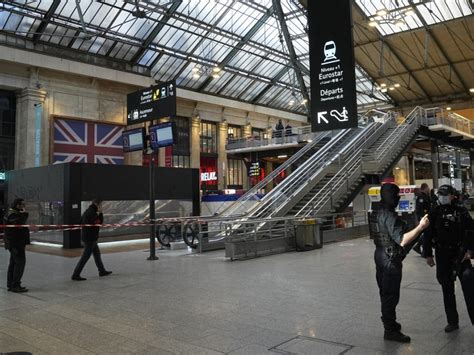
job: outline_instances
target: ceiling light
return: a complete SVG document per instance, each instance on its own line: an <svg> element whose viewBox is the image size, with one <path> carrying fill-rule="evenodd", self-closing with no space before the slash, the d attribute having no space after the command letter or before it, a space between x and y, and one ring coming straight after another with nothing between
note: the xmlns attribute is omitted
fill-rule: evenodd
<svg viewBox="0 0 474 355"><path fill-rule="evenodd" d="M400 84L399 83L395 83L394 86L395 88L399 88L400 86Z"/></svg>
<svg viewBox="0 0 474 355"><path fill-rule="evenodd" d="M278 155L277 158L281 159L289 157L286 155Z"/></svg>
<svg viewBox="0 0 474 355"><path fill-rule="evenodd" d="M375 27L379 24L377 22L373 20L374 21L371 21L367 24L371 27Z"/></svg>
<svg viewBox="0 0 474 355"><path fill-rule="evenodd" d="M200 78L200 74L197 72L193 74L193 78L198 79Z"/></svg>
<svg viewBox="0 0 474 355"><path fill-rule="evenodd" d="M388 13L389 12L385 9L380 9L382 10L378 10L376 13L377 15L382 17L387 15Z"/></svg>
<svg viewBox="0 0 474 355"><path fill-rule="evenodd" d="M395 89L394 85L393 87L392 85L389 89L390 91L394 91Z"/></svg>
<svg viewBox="0 0 474 355"><path fill-rule="evenodd" d="M219 79L220 77L221 76L217 73L213 73L212 76L214 79Z"/></svg>
<svg viewBox="0 0 474 355"><path fill-rule="evenodd" d="M405 24L406 23L402 20L398 20L393 24L397 27L399 27L399 28L404 26Z"/></svg>
<svg viewBox="0 0 474 355"><path fill-rule="evenodd" d="M376 16L372 19L375 21L379 21L383 19L384 18L380 16Z"/></svg>
<svg viewBox="0 0 474 355"><path fill-rule="evenodd" d="M292 99L289 103L290 106L293 106L295 103L294 99L293 101Z"/></svg>
<svg viewBox="0 0 474 355"><path fill-rule="evenodd" d="M450 107L446 107L447 112L448 111L451 111L453 109Z"/></svg>
<svg viewBox="0 0 474 355"><path fill-rule="evenodd" d="M474 88L470 88L469 92L470 90L470 93L474 93Z"/></svg>
<svg viewBox="0 0 474 355"><path fill-rule="evenodd" d="M198 67L193 67L192 70L193 73L198 73L200 71Z"/></svg>
<svg viewBox="0 0 474 355"><path fill-rule="evenodd" d="M397 166L396 168L395 166L395 170L400 170L401 168Z"/></svg>
<svg viewBox="0 0 474 355"><path fill-rule="evenodd" d="M383 93L387 93L388 89L387 91L387 88L382 88L381 91Z"/></svg>
<svg viewBox="0 0 474 355"><path fill-rule="evenodd" d="M305 105L308 101L307 99L303 99L301 102L301 104Z"/></svg>
<svg viewBox="0 0 474 355"><path fill-rule="evenodd" d="M414 16L415 14L415 12L413 8L410 8L406 10L404 14L407 16Z"/></svg>
<svg viewBox="0 0 474 355"><path fill-rule="evenodd" d="M384 88L388 85L385 83L383 83L379 85L383 88Z"/></svg>
<svg viewBox="0 0 474 355"><path fill-rule="evenodd" d="M217 66L215 67L213 67L213 72L215 73L219 73L221 70L221 68Z"/></svg>

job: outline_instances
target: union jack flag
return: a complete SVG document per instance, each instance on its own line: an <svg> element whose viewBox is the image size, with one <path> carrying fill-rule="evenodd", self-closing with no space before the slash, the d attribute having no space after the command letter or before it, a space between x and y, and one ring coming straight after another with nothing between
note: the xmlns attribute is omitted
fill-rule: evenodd
<svg viewBox="0 0 474 355"><path fill-rule="evenodd" d="M66 119L55 119L53 124L54 138L53 163L62 163L75 162L105 164L116 164L120 165L124 163L122 137L123 127L118 125L106 124Z"/></svg>

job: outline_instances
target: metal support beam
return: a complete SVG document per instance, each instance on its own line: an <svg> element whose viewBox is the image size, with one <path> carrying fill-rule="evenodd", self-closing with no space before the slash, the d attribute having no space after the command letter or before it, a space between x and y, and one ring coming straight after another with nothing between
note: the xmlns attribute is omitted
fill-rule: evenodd
<svg viewBox="0 0 474 355"><path fill-rule="evenodd" d="M416 14L420 19L427 34L428 34L439 49L442 54L445 58L448 64L452 70L456 75L461 83L466 92L469 92L469 87L464 80L462 76L453 64L448 56L446 51L435 34L433 32L413 1L414 0L409 0L409 2Z"/></svg>
<svg viewBox="0 0 474 355"><path fill-rule="evenodd" d="M380 41L384 42L386 48L392 53L395 58L404 68L409 75L419 87L424 95L428 98L431 103L432 99L425 88L423 86L419 80L413 75L412 71L399 55L388 42L385 42L383 37L379 31L375 29L375 32L378 36ZM354 2L354 7L360 14L363 18L364 22L368 20L367 17L360 7ZM361 67L363 68L362 64Z"/></svg>
<svg viewBox="0 0 474 355"><path fill-rule="evenodd" d="M254 25L245 35L219 64L219 68L223 69L237 54L250 39L251 39L273 14L273 8L269 8L265 13ZM210 74L198 89L199 92L203 91L209 84L213 78Z"/></svg>
<svg viewBox="0 0 474 355"><path fill-rule="evenodd" d="M308 113L311 106L310 100L306 86L303 78L301 65L297 57L285 19L280 0L273 0L273 7L275 11L278 18L289 53L290 59L292 63L299 85L303 98L307 103Z"/></svg>
<svg viewBox="0 0 474 355"><path fill-rule="evenodd" d="M279 81L288 71L289 67L286 66L280 70L267 86L260 91L252 100L252 103L255 104L273 87L275 83Z"/></svg>
<svg viewBox="0 0 474 355"><path fill-rule="evenodd" d="M47 26L50 20L56 11L58 7L60 4L60 0L54 0L50 7L46 13L43 19L39 25L33 37L33 42L37 42L41 37Z"/></svg>
<svg viewBox="0 0 474 355"><path fill-rule="evenodd" d="M163 16L163 17L160 21L154 28L150 34L143 42L141 47L132 58L129 62L133 65L137 64L140 59L147 49L148 47L171 18L171 17L176 11L182 3L182 0L175 0L173 3Z"/></svg>

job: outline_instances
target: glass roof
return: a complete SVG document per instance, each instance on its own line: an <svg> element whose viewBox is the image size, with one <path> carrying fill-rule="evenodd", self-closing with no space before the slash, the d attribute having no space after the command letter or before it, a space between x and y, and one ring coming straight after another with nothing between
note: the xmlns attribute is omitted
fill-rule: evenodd
<svg viewBox="0 0 474 355"><path fill-rule="evenodd" d="M45 49L55 47L54 55L60 55L61 50L89 55L92 62L98 56L113 62L115 67L121 64L123 69L149 74L158 81L176 80L179 87L305 114L307 110L302 89L297 76L301 76L308 93L310 89L307 20L305 11L298 0L280 0L286 24L300 67L295 70L292 66L287 45L284 40L281 25L271 0L247 1L213 0L78 0L80 12L74 0L8 0L0 3L0 43L14 44L32 49L32 43L41 43ZM431 24L439 18L447 19L467 15L467 0L452 0L453 6L441 6L442 1L414 1L420 12L426 15L426 21ZM364 106L391 101L389 97L375 90L373 81L362 69L356 68L358 103ZM388 1L376 0L355 0L369 17L385 5L388 9ZM395 30L388 25L381 25L380 30L387 35ZM415 14L410 20L410 26L422 26ZM400 6L407 6L408 0L398 1ZM214 67L222 68L217 76L213 71ZM80 55L81 61L88 57ZM200 75L195 75L198 68Z"/></svg>
<svg viewBox="0 0 474 355"><path fill-rule="evenodd" d="M387 35L415 29L443 22L470 15L472 14L471 0L356 0L356 2L368 18L370 26L376 27L383 35Z"/></svg>

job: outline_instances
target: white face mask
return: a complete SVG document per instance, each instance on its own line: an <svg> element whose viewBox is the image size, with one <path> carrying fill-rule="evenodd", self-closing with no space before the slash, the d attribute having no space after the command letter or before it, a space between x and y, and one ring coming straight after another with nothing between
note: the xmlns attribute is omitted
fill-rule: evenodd
<svg viewBox="0 0 474 355"><path fill-rule="evenodd" d="M449 205L451 203L450 196L438 196L438 200L441 205Z"/></svg>

